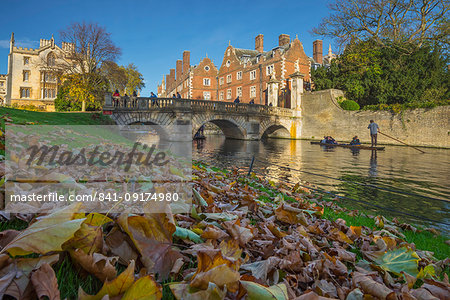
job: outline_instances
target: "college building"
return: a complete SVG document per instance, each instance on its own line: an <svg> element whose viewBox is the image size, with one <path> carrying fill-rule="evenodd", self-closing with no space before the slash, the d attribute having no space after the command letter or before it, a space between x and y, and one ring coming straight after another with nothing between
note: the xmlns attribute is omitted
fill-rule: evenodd
<svg viewBox="0 0 450 300"><path fill-rule="evenodd" d="M63 58L73 50L72 44L63 42L61 46L56 45L53 36L49 40L45 39L40 39L40 44L38 49L15 47L14 33L12 33L10 41L10 51L8 57L8 73L5 75L0 75L0 98L2 98L4 104L12 106L33 106L48 111L54 111L54 101L58 92L58 79L52 70L58 59Z"/></svg>
<svg viewBox="0 0 450 300"><path fill-rule="evenodd" d="M330 44L328 55L323 56L323 48L321 39L313 42L313 58L308 57L305 53L302 44L297 37L292 40L288 34L281 34L278 39L278 45L264 51L264 36L260 33L255 39L255 49L247 49L235 48L230 43L225 50L221 65L218 71L210 58L206 57L196 66L190 66L189 62L190 52L186 50L183 54L183 60L176 60L176 69L171 69L158 87L158 97L172 97L178 93L185 99L203 99L208 100L231 101L239 97L240 101L246 103L252 101L257 104L263 104L268 105L268 92L269 80L278 82L279 106L289 107L292 75L300 73L306 86L311 83L310 75L311 69L323 65L328 65L336 56L331 51Z"/></svg>

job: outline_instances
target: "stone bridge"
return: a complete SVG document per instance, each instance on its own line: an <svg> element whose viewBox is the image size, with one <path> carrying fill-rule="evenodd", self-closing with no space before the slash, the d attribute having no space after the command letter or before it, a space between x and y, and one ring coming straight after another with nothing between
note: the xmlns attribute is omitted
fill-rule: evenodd
<svg viewBox="0 0 450 300"><path fill-rule="evenodd" d="M210 122L218 126L227 138L247 140L258 140L265 136L275 136L295 139L300 138L301 130L301 120L300 111L286 108L267 106L263 105L226 102L219 101L165 98L143 98L145 97L113 99L109 92L105 97L104 114L111 115L112 119L119 125L144 124L156 124L170 137L177 125L191 125L191 139L203 124Z"/></svg>

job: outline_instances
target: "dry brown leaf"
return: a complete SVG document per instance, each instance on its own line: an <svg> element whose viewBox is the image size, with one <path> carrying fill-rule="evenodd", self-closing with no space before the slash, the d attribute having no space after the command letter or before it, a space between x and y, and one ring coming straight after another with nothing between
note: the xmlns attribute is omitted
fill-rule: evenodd
<svg viewBox="0 0 450 300"><path fill-rule="evenodd" d="M115 265L118 259L117 257L107 257L99 253L87 254L81 249L77 249L70 252L72 258L85 270L89 273L92 274L102 281L110 280L114 279L117 275Z"/></svg>
<svg viewBox="0 0 450 300"><path fill-rule="evenodd" d="M51 300L60 300L60 293L58 289L58 285L54 270L52 268L49 264L45 263L37 270L32 273L31 277L31 281L35 289L36 293L40 299L47 297Z"/></svg>
<svg viewBox="0 0 450 300"><path fill-rule="evenodd" d="M208 224L206 228L201 235L202 238L207 239L212 239L216 240L225 238L229 236L227 233L215 226Z"/></svg>

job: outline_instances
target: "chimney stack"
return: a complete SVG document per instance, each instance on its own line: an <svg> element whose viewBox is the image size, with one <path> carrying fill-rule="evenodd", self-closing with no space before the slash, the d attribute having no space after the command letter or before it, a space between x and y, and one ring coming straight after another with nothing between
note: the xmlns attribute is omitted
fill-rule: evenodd
<svg viewBox="0 0 450 300"><path fill-rule="evenodd" d="M313 58L315 62L319 64L323 64L323 44L322 40L317 40L313 42Z"/></svg>
<svg viewBox="0 0 450 300"><path fill-rule="evenodd" d="M177 60L176 63L176 79L177 83L179 83L181 79L182 69L182 60Z"/></svg>
<svg viewBox="0 0 450 300"><path fill-rule="evenodd" d="M170 87L171 89L174 88L175 78L175 69L170 69L169 77L170 81Z"/></svg>
<svg viewBox="0 0 450 300"><path fill-rule="evenodd" d="M184 51L183 54L183 68L182 73L185 74L188 72L189 72L190 64L190 51Z"/></svg>
<svg viewBox="0 0 450 300"><path fill-rule="evenodd" d="M282 34L280 35L279 36L279 46L283 46L290 43L290 36L286 34Z"/></svg>
<svg viewBox="0 0 450 300"><path fill-rule="evenodd" d="M165 76L165 87L166 93L170 87L170 76L171 75L167 74Z"/></svg>
<svg viewBox="0 0 450 300"><path fill-rule="evenodd" d="M260 35L256 36L255 41L255 50L256 50L261 53L264 51L263 48L263 34L258 34Z"/></svg>

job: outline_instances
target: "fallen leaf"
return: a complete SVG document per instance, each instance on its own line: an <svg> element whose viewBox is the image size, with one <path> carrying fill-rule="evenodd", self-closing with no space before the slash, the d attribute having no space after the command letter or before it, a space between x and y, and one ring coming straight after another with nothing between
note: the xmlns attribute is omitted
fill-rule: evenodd
<svg viewBox="0 0 450 300"><path fill-rule="evenodd" d="M282 283L270 287L266 287L257 283L249 281L239 281L244 287L247 291L248 296L247 299L250 300L267 300L271 299L281 300L285 300L289 299L288 297L286 285Z"/></svg>
<svg viewBox="0 0 450 300"><path fill-rule="evenodd" d="M79 288L78 295L78 300L100 300L107 295L111 298L122 294L126 291L133 285L134 279L134 272L135 264L133 260L128 266L126 270L125 270L117 277L111 281L105 281L100 291L95 295L89 295L85 293L81 287Z"/></svg>
<svg viewBox="0 0 450 300"><path fill-rule="evenodd" d="M118 259L117 257L107 257L99 253L87 254L81 249L77 249L70 252L71 257L85 270L89 273L94 275L103 282L107 280L113 280L117 275L115 265Z"/></svg>
<svg viewBox="0 0 450 300"><path fill-rule="evenodd" d="M37 270L32 273L31 277L31 281L39 298L47 297L51 300L60 300L60 293L58 289L58 285L55 273L51 266L49 264L45 263Z"/></svg>
<svg viewBox="0 0 450 300"><path fill-rule="evenodd" d="M126 291L124 295L121 299L124 300L136 300L140 299L151 300L155 299L156 300L162 299L162 290L161 286L156 283L151 276L146 276L140 278Z"/></svg>

